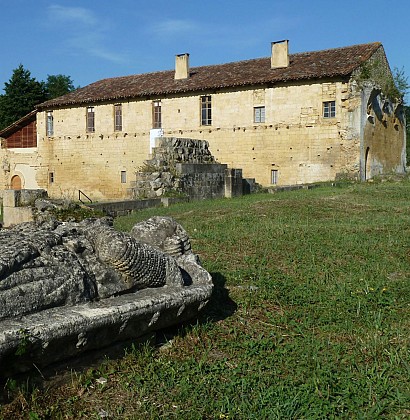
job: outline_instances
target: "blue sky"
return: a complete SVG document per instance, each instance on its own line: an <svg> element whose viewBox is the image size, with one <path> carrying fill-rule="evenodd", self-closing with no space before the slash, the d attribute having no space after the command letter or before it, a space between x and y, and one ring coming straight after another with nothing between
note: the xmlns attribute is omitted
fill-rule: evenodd
<svg viewBox="0 0 410 420"><path fill-rule="evenodd" d="M89 0L85 1L49 0L0 0L1 19L0 44L0 93L16 68L21 64L38 80L46 80L47 75L63 74L71 77L75 85L83 86L103 78L173 69L175 54L190 53L190 65L195 66L220 63L269 56L271 42L289 38L291 53L324 49L369 42L379 41L383 43L391 68L404 68L406 75L410 75L410 0L310 0L226 0L209 0L205 1L187 0Z"/></svg>

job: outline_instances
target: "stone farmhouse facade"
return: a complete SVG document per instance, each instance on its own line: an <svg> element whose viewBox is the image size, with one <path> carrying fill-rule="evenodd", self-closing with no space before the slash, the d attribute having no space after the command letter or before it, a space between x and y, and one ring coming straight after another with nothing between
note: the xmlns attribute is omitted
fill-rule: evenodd
<svg viewBox="0 0 410 420"><path fill-rule="evenodd" d="M383 90L383 82L393 79L383 47L379 42L289 55L288 41L271 43L271 57L207 66L189 67L189 54L176 55L175 70L156 72L101 80L58 98L40 104L35 111L1 132L2 139L0 177L0 188L44 188L51 197L77 198L80 190L94 200L126 199L136 173L151 155L157 137L173 137L206 140L217 161L233 168L242 168L244 178L253 178L263 186L302 184L333 180L346 177L365 180L380 174L405 172L405 122L402 104Z"/></svg>

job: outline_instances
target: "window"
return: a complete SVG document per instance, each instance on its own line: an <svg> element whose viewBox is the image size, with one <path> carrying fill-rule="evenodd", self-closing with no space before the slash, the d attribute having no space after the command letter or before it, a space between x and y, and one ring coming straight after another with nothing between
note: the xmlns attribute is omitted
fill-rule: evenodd
<svg viewBox="0 0 410 420"><path fill-rule="evenodd" d="M53 113L54 112L51 111L47 112L47 126L46 128L47 136L51 136L54 134L53 121Z"/></svg>
<svg viewBox="0 0 410 420"><path fill-rule="evenodd" d="M117 131L122 131L122 105L120 104L115 104L114 107L114 130Z"/></svg>
<svg viewBox="0 0 410 420"><path fill-rule="evenodd" d="M278 172L280 171L276 170L271 170L271 184L276 185L278 182Z"/></svg>
<svg viewBox="0 0 410 420"><path fill-rule="evenodd" d="M202 96L201 99L201 125L211 125L212 123L211 102L211 96Z"/></svg>
<svg viewBox="0 0 410 420"><path fill-rule="evenodd" d="M153 124L152 124L154 129L158 128L162 128L162 124L161 105L161 101L154 101L152 104L153 120Z"/></svg>
<svg viewBox="0 0 410 420"><path fill-rule="evenodd" d="M94 107L88 107L87 110L87 132L95 132L95 114Z"/></svg>
<svg viewBox="0 0 410 420"><path fill-rule="evenodd" d="M265 107L263 106L259 107L254 107L254 122L257 123L264 123L265 121Z"/></svg>
<svg viewBox="0 0 410 420"><path fill-rule="evenodd" d="M49 172L49 181L50 185L52 183L54 183L54 172Z"/></svg>
<svg viewBox="0 0 410 420"><path fill-rule="evenodd" d="M126 171L121 171L121 183L126 183Z"/></svg>
<svg viewBox="0 0 410 420"><path fill-rule="evenodd" d="M323 102L323 117L326 118L331 118L336 116L336 114L335 101L326 101L328 102Z"/></svg>

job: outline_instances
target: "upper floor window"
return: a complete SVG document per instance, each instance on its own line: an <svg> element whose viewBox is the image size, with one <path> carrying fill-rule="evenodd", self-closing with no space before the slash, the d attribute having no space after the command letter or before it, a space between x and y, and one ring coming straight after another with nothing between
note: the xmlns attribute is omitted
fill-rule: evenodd
<svg viewBox="0 0 410 420"><path fill-rule="evenodd" d="M259 107L254 107L254 122L257 123L264 123L265 121L265 107L263 106Z"/></svg>
<svg viewBox="0 0 410 420"><path fill-rule="evenodd" d="M95 132L95 114L94 107L88 107L87 110L87 128L86 126L87 132Z"/></svg>
<svg viewBox="0 0 410 420"><path fill-rule="evenodd" d="M323 102L323 117L326 118L331 118L336 116L336 112L335 101L325 101L327 102Z"/></svg>
<svg viewBox="0 0 410 420"><path fill-rule="evenodd" d="M152 112L153 120L152 125L154 129L157 128L162 128L162 122L161 105L161 101L153 101L152 104Z"/></svg>
<svg viewBox="0 0 410 420"><path fill-rule="evenodd" d="M211 96L207 96L202 96L201 99L201 125L211 125L212 123L211 101Z"/></svg>
<svg viewBox="0 0 410 420"><path fill-rule="evenodd" d="M47 112L47 116L46 129L47 136L51 136L54 134L53 119L53 113L54 112L51 111Z"/></svg>
<svg viewBox="0 0 410 420"><path fill-rule="evenodd" d="M115 104L114 107L114 130L117 131L122 131L122 105L120 104Z"/></svg>

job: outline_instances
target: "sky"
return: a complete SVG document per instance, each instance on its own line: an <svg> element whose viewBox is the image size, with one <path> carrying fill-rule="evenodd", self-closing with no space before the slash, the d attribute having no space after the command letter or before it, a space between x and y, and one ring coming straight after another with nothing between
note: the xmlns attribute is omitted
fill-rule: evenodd
<svg viewBox="0 0 410 420"><path fill-rule="evenodd" d="M271 42L288 39L290 53L318 50L379 41L384 46L391 68L403 69L406 76L410 76L410 0L232 0L86 0L0 0L0 93L3 93L4 83L9 81L14 70L21 64L39 81L45 81L48 75L62 74L71 77L75 86L84 86L95 81L106 78L173 69L176 54L190 53L190 67L229 62L269 56Z"/></svg>

